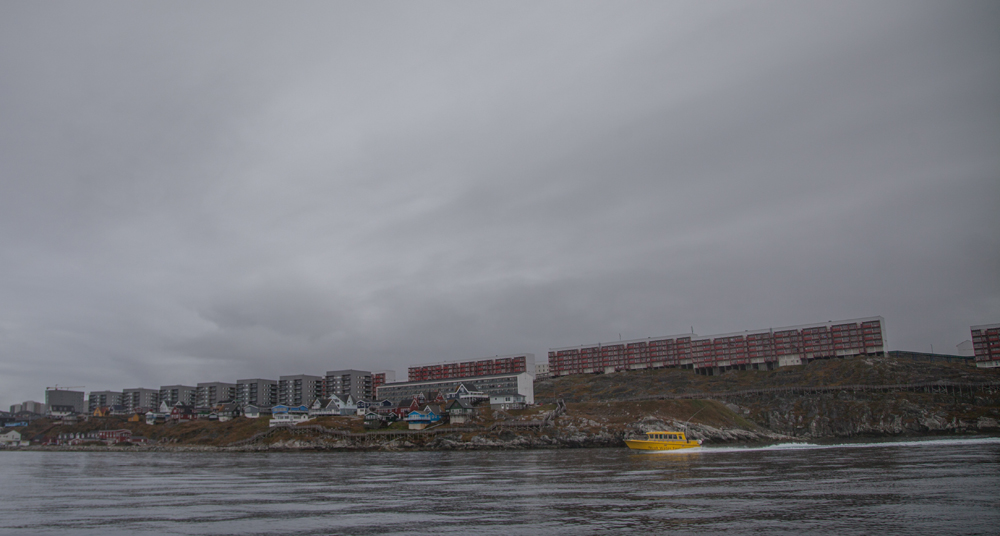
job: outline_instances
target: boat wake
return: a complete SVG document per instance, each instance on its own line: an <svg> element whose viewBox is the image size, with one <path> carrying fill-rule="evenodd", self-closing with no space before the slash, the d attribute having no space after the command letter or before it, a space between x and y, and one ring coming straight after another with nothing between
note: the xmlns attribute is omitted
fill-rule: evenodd
<svg viewBox="0 0 1000 536"><path fill-rule="evenodd" d="M973 445L1000 445L1000 437L978 437L974 438L932 439L894 441L852 442L821 444L811 443L782 443L760 446L730 446L704 447L688 450L706 453L721 453L771 451L807 450L840 449L892 448L901 447L910 448Z"/></svg>

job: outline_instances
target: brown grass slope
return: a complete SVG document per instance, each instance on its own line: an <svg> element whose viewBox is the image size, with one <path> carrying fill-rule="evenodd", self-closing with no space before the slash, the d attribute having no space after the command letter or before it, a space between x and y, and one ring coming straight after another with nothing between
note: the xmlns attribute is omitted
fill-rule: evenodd
<svg viewBox="0 0 1000 536"><path fill-rule="evenodd" d="M251 436L268 428L268 419L247 419L241 418L223 422L204 420L153 425L129 422L124 417L106 417L102 418L91 418L86 421L71 425L63 425L48 419L38 419L21 431L25 437L36 439L54 437L64 433L84 433L102 430L129 429L134 435L165 443L193 445L218 446L225 445Z"/></svg>
<svg viewBox="0 0 1000 536"><path fill-rule="evenodd" d="M778 387L819 387L861 384L874 385L925 383L943 380L958 382L979 382L1000 381L1000 370L975 368L959 363L918 361L886 357L818 360L802 366L784 367L771 371L730 371L718 376L701 376L691 370L677 369L646 370L594 375L575 375L541 380L535 383L535 399L542 403L550 403L560 398L570 402L603 401L685 394L708 394L729 391Z"/></svg>

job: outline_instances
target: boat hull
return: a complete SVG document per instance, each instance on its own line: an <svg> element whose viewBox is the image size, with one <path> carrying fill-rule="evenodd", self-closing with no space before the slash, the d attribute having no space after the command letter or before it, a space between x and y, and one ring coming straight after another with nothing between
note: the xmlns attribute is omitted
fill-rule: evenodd
<svg viewBox="0 0 1000 536"><path fill-rule="evenodd" d="M700 443L697 441L671 440L625 440L626 445L631 449L636 450L662 451L667 450L678 450L699 447Z"/></svg>

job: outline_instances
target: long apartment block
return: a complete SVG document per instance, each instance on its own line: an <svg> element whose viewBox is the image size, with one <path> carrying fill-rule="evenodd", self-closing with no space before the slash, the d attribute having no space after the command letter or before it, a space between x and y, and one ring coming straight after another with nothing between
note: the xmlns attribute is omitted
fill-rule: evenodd
<svg viewBox="0 0 1000 536"><path fill-rule="evenodd" d="M1000 324L972 326L971 331L976 366L980 368L995 368L1000 367Z"/></svg>
<svg viewBox="0 0 1000 536"><path fill-rule="evenodd" d="M777 366L799 365L813 359L867 355L883 355L887 348L883 318L879 316L839 321L705 336L689 334L623 341L609 343L549 349L549 368L552 376L589 373L603 373L651 368L677 367L694 369L701 373L710 374L734 368L747 369L772 369Z"/></svg>
<svg viewBox="0 0 1000 536"><path fill-rule="evenodd" d="M498 395L512 395L517 394L525 397L525 403L534 404L534 393L533 389L534 375L525 371L473 377L450 378L387 384L379 387L377 394L378 400L389 400L395 402L419 394L437 391L446 394L454 393L459 386L463 385L471 391L479 391L491 396Z"/></svg>
<svg viewBox="0 0 1000 536"><path fill-rule="evenodd" d="M499 374L514 374L526 372L533 376L535 375L535 356L531 353L525 353L464 361L445 362L414 366L408 367L408 382L451 379L455 378L476 377Z"/></svg>

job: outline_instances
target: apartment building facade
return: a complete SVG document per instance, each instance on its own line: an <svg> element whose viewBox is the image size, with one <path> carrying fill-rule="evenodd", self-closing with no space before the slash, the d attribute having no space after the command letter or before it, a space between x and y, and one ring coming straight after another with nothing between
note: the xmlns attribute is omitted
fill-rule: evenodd
<svg viewBox="0 0 1000 536"><path fill-rule="evenodd" d="M123 389L123 399L122 404L127 411L135 413L145 413L149 411L155 411L159 405L159 390L146 388Z"/></svg>
<svg viewBox="0 0 1000 536"><path fill-rule="evenodd" d="M374 395L373 386L373 379L372 372L350 369L343 370L327 371L325 378L325 389L324 391L326 396L334 395L344 398L350 396L357 400L372 400Z"/></svg>
<svg viewBox="0 0 1000 536"><path fill-rule="evenodd" d="M160 401L170 407L180 404L194 406L197 401L197 387L184 385L169 385L165 386L161 386L159 392Z"/></svg>
<svg viewBox="0 0 1000 536"><path fill-rule="evenodd" d="M388 383L396 383L396 372L391 370L372 371L372 391L374 396L378 388L379 387Z"/></svg>
<svg viewBox="0 0 1000 536"><path fill-rule="evenodd" d="M995 368L1000 367L1000 324L990 324L970 327L975 361L977 367L982 368Z"/></svg>
<svg viewBox="0 0 1000 536"><path fill-rule="evenodd" d="M93 391L88 394L88 413L93 413L96 409L100 407L123 406L123 393L116 391Z"/></svg>
<svg viewBox="0 0 1000 536"><path fill-rule="evenodd" d="M289 406L309 405L315 400L323 396L324 383L325 379L321 376L305 375L290 375L279 377L278 384L278 404Z"/></svg>
<svg viewBox="0 0 1000 536"><path fill-rule="evenodd" d="M489 396L500 395L523 395L525 404L534 404L534 395L533 391L534 375L524 372L474 377L453 378L396 383L380 386L376 395L378 400L389 400L395 402L423 393L438 391L447 395L456 392L461 384L470 391L482 392Z"/></svg>
<svg viewBox="0 0 1000 536"><path fill-rule="evenodd" d="M278 396L278 381L274 380L256 378L254 379L241 379L236 381L236 391L235 400L238 406L242 407L246 405L263 406L272 406L277 404Z"/></svg>
<svg viewBox="0 0 1000 536"><path fill-rule="evenodd" d="M52 388L45 391L45 399L46 413L53 415L66 415L82 413L86 410L86 406L84 396L85 392L65 389Z"/></svg>
<svg viewBox="0 0 1000 536"><path fill-rule="evenodd" d="M515 374L525 372L534 377L535 372L535 356L531 353L524 353L472 360L444 362L414 366L408 367L408 382L456 378L477 377L499 374Z"/></svg>
<svg viewBox="0 0 1000 536"><path fill-rule="evenodd" d="M19 404L10 405L10 413L15 414L24 411L35 414L42 415L46 413L46 408L44 403L33 401L25 401Z"/></svg>
<svg viewBox="0 0 1000 536"><path fill-rule="evenodd" d="M219 382L205 382L197 384L197 390L196 407L212 407L223 401L231 402L235 400L237 386L233 383Z"/></svg>
<svg viewBox="0 0 1000 536"><path fill-rule="evenodd" d="M744 369L771 369L782 366L798 365L814 359L863 355L884 355L887 349L883 317L867 317L856 319L707 336L689 334L551 349L549 353L549 368L552 376L589 373L607 373L617 371L669 367L691 368L701 373L712 374L735 368Z"/></svg>

